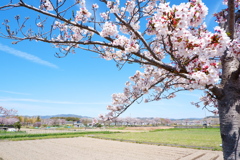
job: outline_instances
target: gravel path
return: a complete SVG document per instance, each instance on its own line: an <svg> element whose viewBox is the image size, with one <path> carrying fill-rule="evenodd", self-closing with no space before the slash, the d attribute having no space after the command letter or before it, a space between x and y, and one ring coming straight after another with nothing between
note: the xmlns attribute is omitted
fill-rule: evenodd
<svg viewBox="0 0 240 160"><path fill-rule="evenodd" d="M218 151L212 151L200 150L181 148L140 144L122 142L106 140L90 138L88 137L79 137L77 138L72 138L50 139L38 140L16 141L0 141L0 159L7 160L222 160L222 152Z"/></svg>

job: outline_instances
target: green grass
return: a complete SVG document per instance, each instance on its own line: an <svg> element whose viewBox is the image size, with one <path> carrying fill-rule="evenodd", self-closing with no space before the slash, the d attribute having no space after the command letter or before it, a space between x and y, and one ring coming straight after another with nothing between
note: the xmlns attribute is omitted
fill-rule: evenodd
<svg viewBox="0 0 240 160"><path fill-rule="evenodd" d="M200 128L202 129L174 129L156 130L149 132L142 132L138 133L134 132L126 133L120 133L105 135L96 135L96 137L122 141L123 140L131 141L139 143L147 143L159 145L167 145L184 147L191 148L207 149L212 150L221 150L220 143L221 145L220 130L218 129L213 128L209 129L209 128L204 129Z"/></svg>
<svg viewBox="0 0 240 160"><path fill-rule="evenodd" d="M56 133L50 133L32 134L27 134L25 133L19 134L16 132L15 132L11 134L1 134L0 132L0 140L14 140L12 141L27 140L43 139L58 138L66 138L79 137L87 135L91 135L98 134L98 135L105 134L110 134L114 132L104 131L99 131L97 132L80 132Z"/></svg>
<svg viewBox="0 0 240 160"><path fill-rule="evenodd" d="M110 130L123 130L127 127L113 127L111 128L107 128Z"/></svg>
<svg viewBox="0 0 240 160"><path fill-rule="evenodd" d="M10 132L8 131L0 131L0 136L3 135L13 135L22 134L26 134L26 131Z"/></svg>
<svg viewBox="0 0 240 160"><path fill-rule="evenodd" d="M87 132L75 132L51 133L31 134L27 134L24 132L0 132L0 140L11 140L15 141L24 140L46 139L55 138L66 138L79 137L89 135L94 136L92 137L111 139L111 140L128 141L138 143L144 143L158 145L166 145L182 147L191 148L203 149L214 150L219 150L223 149L219 145L221 144L220 131L218 128L202 128L198 129L160 129L148 132L133 132L123 133L117 132L101 131L91 132L93 131ZM123 128L117 128L120 129L125 129Z"/></svg>

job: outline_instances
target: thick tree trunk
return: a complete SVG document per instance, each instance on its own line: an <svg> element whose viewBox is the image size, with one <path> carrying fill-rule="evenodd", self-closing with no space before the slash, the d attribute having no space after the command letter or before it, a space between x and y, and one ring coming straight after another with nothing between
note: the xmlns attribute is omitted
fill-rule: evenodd
<svg viewBox="0 0 240 160"><path fill-rule="evenodd" d="M227 54L227 50L221 60L222 60L222 79L221 86L223 95L219 97L219 94L215 94L218 99L218 108L219 112L220 126L222 142L224 160L240 160L240 141L239 143L240 135L240 77L239 79L240 71L240 64L238 59L233 56ZM230 35L230 39L234 39L235 15L235 0L228 0L228 15L227 30Z"/></svg>
<svg viewBox="0 0 240 160"><path fill-rule="evenodd" d="M222 90L222 96L218 98L218 106L220 122L220 126L223 150L224 160L240 160L240 141L239 143L240 135L240 77L239 79L240 66L239 61L235 58L225 56L222 62L223 64L223 69L221 86Z"/></svg>
<svg viewBox="0 0 240 160"><path fill-rule="evenodd" d="M240 142L239 144L240 134L240 92L237 93L230 90L236 90L234 89L229 88L229 92L225 95L223 99L219 100L219 110L220 126L223 150L224 160L240 160Z"/></svg>

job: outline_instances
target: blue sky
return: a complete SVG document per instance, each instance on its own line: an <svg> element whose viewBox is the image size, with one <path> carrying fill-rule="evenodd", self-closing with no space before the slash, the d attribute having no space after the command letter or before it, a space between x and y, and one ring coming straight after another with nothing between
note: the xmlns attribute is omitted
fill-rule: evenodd
<svg viewBox="0 0 240 160"><path fill-rule="evenodd" d="M111 103L111 94L122 92L125 83L130 75L131 77L139 67L138 65L126 65L122 70L118 70L113 61L108 61L99 58L96 54L80 50L75 54L70 54L64 58L57 58L53 56L56 51L51 45L38 42L33 42L25 41L12 46L12 40L0 39L0 71L1 75L0 94L0 105L9 109L13 108L17 110L19 115L44 115L67 114L73 114L96 117L101 113L107 113L106 106ZM128 109L121 117L129 116L134 117L151 117L174 118L189 118L194 117L201 118L212 114L200 108L196 108L190 104L191 100L197 102L202 93L201 91L179 93L175 99L149 103L135 104ZM213 17L211 19L213 13L224 7L221 0L203 0L209 8L209 16L205 19L211 31L216 24ZM7 18L11 19L20 12L16 11L10 13L0 12L1 16L0 21ZM172 4L184 1L176 0L170 3ZM96 3L92 1L90 3Z"/></svg>

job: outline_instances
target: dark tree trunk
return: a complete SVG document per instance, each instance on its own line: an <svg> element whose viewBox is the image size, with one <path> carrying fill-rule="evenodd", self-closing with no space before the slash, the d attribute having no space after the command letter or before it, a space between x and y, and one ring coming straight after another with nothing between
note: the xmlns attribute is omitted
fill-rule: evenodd
<svg viewBox="0 0 240 160"><path fill-rule="evenodd" d="M222 96L218 98L218 106L220 123L220 127L222 142L224 160L240 160L240 146L239 141L240 137L240 80L239 76L240 66L239 62L236 58L232 57L229 56L225 54L225 55L222 59L223 70L222 71L222 81L220 85L222 89Z"/></svg>
<svg viewBox="0 0 240 160"><path fill-rule="evenodd" d="M222 142L224 160L240 160L240 146L239 142L240 130L240 77L239 79L240 71L240 67L239 60L233 56L228 54L227 55L227 49L221 59L222 61L222 80L220 86L222 90L221 94L215 94L218 100L218 106L220 123L220 127ZM233 41L234 36L235 18L235 0L228 0L228 10L227 31L230 35L230 37Z"/></svg>
<svg viewBox="0 0 240 160"><path fill-rule="evenodd" d="M222 142L224 160L240 160L240 146L239 142L240 130L240 90L237 88L232 88L233 86L229 85L227 89L224 89L224 93L225 93L224 97L220 100L219 101L219 110L220 126Z"/></svg>

